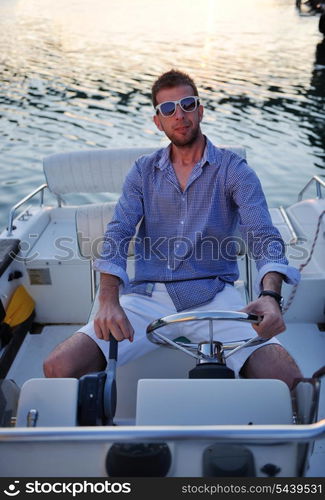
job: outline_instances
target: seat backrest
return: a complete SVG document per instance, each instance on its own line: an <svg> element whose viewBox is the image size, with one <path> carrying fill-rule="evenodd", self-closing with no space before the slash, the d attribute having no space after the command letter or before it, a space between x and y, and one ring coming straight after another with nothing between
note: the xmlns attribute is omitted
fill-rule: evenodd
<svg viewBox="0 0 325 500"><path fill-rule="evenodd" d="M116 204L117 203L113 201L99 204L81 205L76 210L76 227L78 248L81 256L88 259L94 259L99 257L101 253L102 244L107 225L111 220L113 216ZM128 251L128 255L130 256L134 255L134 240L131 240Z"/></svg>
<svg viewBox="0 0 325 500"><path fill-rule="evenodd" d="M124 180L127 173L136 159L145 154L150 154L159 148L134 148L112 149L97 149L55 154L45 157L43 161L43 168L49 190L57 195L72 193L101 193L105 192L114 193L121 193ZM230 150L245 158L245 149L237 146L219 146Z"/></svg>
<svg viewBox="0 0 325 500"><path fill-rule="evenodd" d="M44 172L48 186L51 192L58 195L72 193L100 193L104 192L117 193L121 192L123 183L126 175L136 159L142 155L151 153L158 148L126 148L124 149L97 149L55 154L44 158L43 163Z"/></svg>
<svg viewBox="0 0 325 500"><path fill-rule="evenodd" d="M82 151L52 155L44 159L44 170L49 188L52 192L58 195L75 192L85 192L89 193L102 192L121 193L125 176L135 160L144 154L152 153L158 148L127 148L125 149L107 149ZM107 224L113 217L116 202L107 202L105 203L79 206L76 211L76 225L78 246L81 256L87 258L98 258ZM238 146L219 146L232 151L244 158L246 157L245 149ZM133 240L129 247L129 256L134 255L134 245Z"/></svg>

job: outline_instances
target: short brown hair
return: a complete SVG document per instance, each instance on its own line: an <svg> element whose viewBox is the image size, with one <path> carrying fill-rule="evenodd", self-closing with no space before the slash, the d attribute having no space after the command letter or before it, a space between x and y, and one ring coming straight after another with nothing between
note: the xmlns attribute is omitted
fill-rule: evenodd
<svg viewBox="0 0 325 500"><path fill-rule="evenodd" d="M173 69L167 72L166 72L160 76L154 83L152 87L152 102L154 107L158 104L156 99L157 93L161 90L166 88L170 88L182 85L188 85L192 87L193 91L193 95L198 96L198 91L196 86L192 78L187 74L178 70Z"/></svg>

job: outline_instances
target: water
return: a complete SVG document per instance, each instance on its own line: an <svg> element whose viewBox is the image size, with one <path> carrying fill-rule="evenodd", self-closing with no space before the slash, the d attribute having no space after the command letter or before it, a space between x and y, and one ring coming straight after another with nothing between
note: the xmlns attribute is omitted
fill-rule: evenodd
<svg viewBox="0 0 325 500"><path fill-rule="evenodd" d="M54 0L0 0L0 225L5 224L9 207L44 181L42 170L42 158L51 153L93 148L135 146L160 146L166 142L152 122L152 110L149 97L151 84L160 73L173 67L189 72L197 82L205 107L203 130L216 144L239 144L246 147L249 161L260 177L270 206L293 203L297 193L312 175L323 175L325 166L324 106L325 98L325 69L315 64L315 48L322 38L318 30L319 16L300 16L293 0L201 0L192 4L184 0Z"/></svg>

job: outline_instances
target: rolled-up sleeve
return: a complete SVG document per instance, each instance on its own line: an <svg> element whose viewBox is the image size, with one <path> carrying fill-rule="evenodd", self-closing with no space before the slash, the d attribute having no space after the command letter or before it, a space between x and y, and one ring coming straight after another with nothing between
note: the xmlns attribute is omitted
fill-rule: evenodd
<svg viewBox="0 0 325 500"><path fill-rule="evenodd" d="M286 283L291 285L295 285L299 283L301 275L298 269L292 266L287 264L273 263L268 263L261 267L259 270L257 278L254 284L255 290L258 295L262 290L262 281L265 275L270 272L277 272L283 275L283 278Z"/></svg>
<svg viewBox="0 0 325 500"><path fill-rule="evenodd" d="M104 238L101 254L99 258L94 261L93 268L97 271L104 273L111 274L118 277L125 287L129 281L126 269L126 264L129 244L136 231L136 227L143 215L143 202L141 170L138 162L136 162L128 174L125 180L121 196L117 203L112 220L108 223Z"/></svg>

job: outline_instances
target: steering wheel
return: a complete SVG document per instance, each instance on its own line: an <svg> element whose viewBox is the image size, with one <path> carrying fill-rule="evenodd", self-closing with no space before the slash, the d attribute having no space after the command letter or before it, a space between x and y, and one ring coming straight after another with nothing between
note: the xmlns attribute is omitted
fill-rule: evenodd
<svg viewBox="0 0 325 500"><path fill-rule="evenodd" d="M258 324L262 320L262 316L235 311L189 311L170 315L155 320L148 325L146 332L148 340L156 344L177 349L199 360L208 360L217 356L221 362L241 349L261 344L269 340L268 338L264 338L257 336L253 338L241 341L228 342L227 344L213 341L213 321L217 320L224 321L234 321L246 322L254 324ZM183 342L178 340L172 340L156 330L162 327L175 324L192 321L203 321L209 321L209 348L208 352L198 352L200 344ZM220 348L216 354L214 344L219 344ZM224 355L223 351L231 351Z"/></svg>

